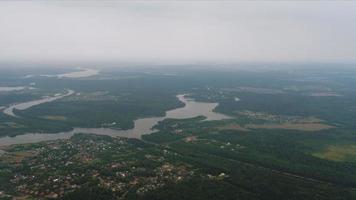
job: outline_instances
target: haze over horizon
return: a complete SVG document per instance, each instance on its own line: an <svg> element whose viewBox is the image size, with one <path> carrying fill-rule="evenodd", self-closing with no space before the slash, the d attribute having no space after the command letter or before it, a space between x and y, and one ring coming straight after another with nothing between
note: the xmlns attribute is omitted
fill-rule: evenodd
<svg viewBox="0 0 356 200"><path fill-rule="evenodd" d="M203 62L207 63L252 62L356 62L356 22L356 2L348 1L315 1L289 2L271 1L267 2L227 1L222 2L206 1L163 2L157 1L144 2L108 1L0 1L0 61L8 63L18 62L25 63L97 63L104 62L143 63L147 62L158 63L190 63Z"/></svg>

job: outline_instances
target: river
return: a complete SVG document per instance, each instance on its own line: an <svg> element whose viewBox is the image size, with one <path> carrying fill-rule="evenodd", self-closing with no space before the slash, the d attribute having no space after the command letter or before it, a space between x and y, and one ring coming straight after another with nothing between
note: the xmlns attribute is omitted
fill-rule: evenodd
<svg viewBox="0 0 356 200"><path fill-rule="evenodd" d="M1 87L0 85L0 92L6 92L17 91L26 89L26 87L25 86L21 86L9 87Z"/></svg>
<svg viewBox="0 0 356 200"><path fill-rule="evenodd" d="M50 75L42 75L40 76L48 77L65 78L82 78L94 76L99 74L99 70L93 69L86 69L80 68L79 67L80 71L76 71L62 74Z"/></svg>
<svg viewBox="0 0 356 200"><path fill-rule="evenodd" d="M218 120L229 119L232 117L214 112L213 110L219 103L211 103L197 102L191 99L186 98L185 95L177 95L178 99L186 105L183 107L167 111L164 117L150 117L146 118L138 119L134 121L134 128L126 130L118 130L107 128L75 128L71 131L56 133L30 133L13 137L4 137L0 138L0 146L3 146L15 144L34 143L36 142L70 138L72 136L76 133L91 133L103 135L107 135L115 137L140 138L145 134L149 134L155 131L151 128L158 123L158 122L168 118L179 119L190 118L198 116L205 116L207 120Z"/></svg>
<svg viewBox="0 0 356 200"><path fill-rule="evenodd" d="M14 117L18 117L13 111L15 110L13 109L20 110L25 110L31 107L41 104L54 101L67 96L74 94L74 91L72 90L67 90L67 93L63 94L57 94L51 97L45 97L41 99L31 101L22 103L15 104L8 107L3 110L3 113L10 116Z"/></svg>

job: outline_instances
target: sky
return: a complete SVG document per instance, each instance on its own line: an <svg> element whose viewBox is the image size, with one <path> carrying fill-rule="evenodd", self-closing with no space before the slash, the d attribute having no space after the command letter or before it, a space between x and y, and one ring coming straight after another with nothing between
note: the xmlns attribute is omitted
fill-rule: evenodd
<svg viewBox="0 0 356 200"><path fill-rule="evenodd" d="M113 1L6 1L0 1L0 62L47 63L98 63L102 62L163 63L192 63L277 62L356 62L356 1L199 1Z"/></svg>

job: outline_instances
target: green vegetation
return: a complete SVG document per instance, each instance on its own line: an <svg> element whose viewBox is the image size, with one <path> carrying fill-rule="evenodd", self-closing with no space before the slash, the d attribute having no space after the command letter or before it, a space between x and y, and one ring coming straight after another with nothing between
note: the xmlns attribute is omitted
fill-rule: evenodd
<svg viewBox="0 0 356 200"><path fill-rule="evenodd" d="M72 88L77 94L56 101L35 106L21 111L15 109L15 113L21 118L16 118L0 113L0 136L12 136L32 132L46 132L53 133L70 130L74 127L86 127L90 128L107 127L119 129L129 129L133 127L133 120L140 118L154 116L163 116L166 110L182 107L182 103L175 97L177 90L172 90L168 87L159 85L162 83L156 81L150 77L144 77L140 79L104 80L70 80L35 78L32 81L36 82L36 87L41 88L34 90L32 96L25 98L21 98L15 93L8 93L4 94L0 92L0 96L5 105L18 102L25 102L29 100L38 99L42 96L51 95L63 91L63 88ZM47 116L60 116L62 120L56 120Z"/></svg>
<svg viewBox="0 0 356 200"><path fill-rule="evenodd" d="M94 135L76 134L71 139L3 147L6 152L0 156L0 198L9 199L13 197L44 199L48 198L67 199L197 199L252 199L267 200L282 199L341 200L356 199L356 140L354 120L356 116L356 80L350 76L353 72L340 72L336 75L332 73L309 71L288 73L284 72L223 72L209 71L205 72L181 69L176 72L177 76L166 76L163 72L153 70L149 73L135 72L105 72L98 78L80 79L53 79L40 77L19 81L18 85L36 81L37 90L22 99L18 93L1 94L3 104L35 98L68 88L75 90L75 95L15 113L22 117L15 118L0 114L0 135L12 136L29 132L56 132L78 127L103 127L125 129L131 128L135 119L150 116L163 116L165 111L182 106L174 95L185 93L199 101L220 103L216 111L233 116L232 120L208 121L202 116L186 119L166 119L155 126L156 132L143 136L141 140ZM6 78L7 83L15 84L11 78Z"/></svg>

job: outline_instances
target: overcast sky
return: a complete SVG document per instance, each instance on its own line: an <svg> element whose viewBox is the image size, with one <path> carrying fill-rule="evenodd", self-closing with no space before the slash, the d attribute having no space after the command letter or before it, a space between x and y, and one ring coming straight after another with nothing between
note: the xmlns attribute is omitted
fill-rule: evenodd
<svg viewBox="0 0 356 200"><path fill-rule="evenodd" d="M356 1L307 1L303 2L283 1L219 1L192 1L170 2L149 1L143 2L105 1L0 1L0 62L36 62L40 63L63 62L146 62L165 63L226 62L244 62L248 61L259 62L271 61L278 62L316 62L356 62Z"/></svg>

